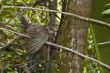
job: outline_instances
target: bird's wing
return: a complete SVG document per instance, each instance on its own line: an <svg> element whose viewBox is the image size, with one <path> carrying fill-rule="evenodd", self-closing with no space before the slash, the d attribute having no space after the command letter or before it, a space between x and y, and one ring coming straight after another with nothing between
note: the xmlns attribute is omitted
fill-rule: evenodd
<svg viewBox="0 0 110 73"><path fill-rule="evenodd" d="M31 25L27 31L30 37L30 40L28 44L29 49L29 53L32 54L38 51L44 44L48 39L48 34L49 36L48 31L48 30L43 27L39 25Z"/></svg>

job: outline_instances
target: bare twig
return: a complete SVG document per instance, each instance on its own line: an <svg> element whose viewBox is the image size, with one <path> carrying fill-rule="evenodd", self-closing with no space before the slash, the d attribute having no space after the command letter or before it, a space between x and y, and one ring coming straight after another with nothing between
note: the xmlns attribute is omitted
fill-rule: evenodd
<svg viewBox="0 0 110 73"><path fill-rule="evenodd" d="M27 7L17 6L2 6L2 8L16 8L23 9L36 10L44 11L49 12L59 13L72 16L81 20L88 22L92 22L100 24L106 26L110 28L110 24L105 22L94 19L81 16L76 14L65 12L58 11L54 10L44 9L35 8L31 7Z"/></svg>
<svg viewBox="0 0 110 73"><path fill-rule="evenodd" d="M5 45L2 47L0 47L0 50L7 46L17 39L20 38L18 37L20 36L16 37L9 42Z"/></svg>
<svg viewBox="0 0 110 73"><path fill-rule="evenodd" d="M25 37L29 38L30 37L26 35L15 31L4 28L0 28L0 29L12 32L12 33Z"/></svg>
<svg viewBox="0 0 110 73"><path fill-rule="evenodd" d="M100 45L110 44L110 41L108 41L99 43L97 44Z"/></svg>
<svg viewBox="0 0 110 73"><path fill-rule="evenodd" d="M87 59L95 62L101 65L102 66L107 68L110 69L110 66L106 65L108 64L105 64L102 62L95 59L82 54L72 49L59 45L53 43L47 42L46 43L46 44L54 46L64 50L66 50L79 56Z"/></svg>
<svg viewBox="0 0 110 73"><path fill-rule="evenodd" d="M60 49L63 49L75 54L79 56L87 59L95 62L108 69L110 69L110 66L106 64L105 64L102 62L95 59L82 54L72 49L59 45L49 42L46 42L46 44L57 47ZM9 31L18 35L23 36L29 38L29 36L21 33L17 32L4 28L0 28L0 29Z"/></svg>

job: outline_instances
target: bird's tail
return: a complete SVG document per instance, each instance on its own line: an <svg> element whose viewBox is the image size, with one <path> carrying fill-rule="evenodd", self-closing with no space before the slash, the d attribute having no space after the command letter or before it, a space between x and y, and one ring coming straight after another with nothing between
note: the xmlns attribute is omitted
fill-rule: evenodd
<svg viewBox="0 0 110 73"><path fill-rule="evenodd" d="M29 23L28 22L20 12L19 13L18 11L17 16L19 19L24 28L25 29L29 28Z"/></svg>

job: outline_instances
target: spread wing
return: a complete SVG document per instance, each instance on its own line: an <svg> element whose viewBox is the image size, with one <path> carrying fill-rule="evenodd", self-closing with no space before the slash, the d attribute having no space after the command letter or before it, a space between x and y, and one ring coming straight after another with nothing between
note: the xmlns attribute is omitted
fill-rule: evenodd
<svg viewBox="0 0 110 73"><path fill-rule="evenodd" d="M42 26L37 24L38 25L29 25L29 24L22 14L21 13L17 13L17 16L21 22L23 26L26 30L28 35L30 36L29 43L28 42L29 53L32 54L38 51L44 44L48 39L48 34L49 36L48 31L48 30L43 27Z"/></svg>
<svg viewBox="0 0 110 73"><path fill-rule="evenodd" d="M45 43L48 39L48 34L49 36L48 31L48 30L43 27L39 25L31 25L28 29L27 31L29 36L30 36L30 39L28 45L29 49L29 53L32 54L38 51Z"/></svg>

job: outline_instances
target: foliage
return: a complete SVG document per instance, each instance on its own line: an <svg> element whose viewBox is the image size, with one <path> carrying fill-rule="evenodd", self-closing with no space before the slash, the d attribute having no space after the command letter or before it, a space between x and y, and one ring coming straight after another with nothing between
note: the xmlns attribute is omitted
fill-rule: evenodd
<svg viewBox="0 0 110 73"><path fill-rule="evenodd" d="M25 71L22 67L22 65L24 65L28 63L27 58L28 57L27 52L26 43L27 45L27 38L21 37L12 33L8 31L6 31L0 30L0 48L3 50L0 50L0 73L14 73L18 72L21 73L22 71L26 72ZM34 11L27 10L17 9L1 9L0 12L0 23L5 23L4 24L5 26L9 26L12 30L26 34L25 33L25 32L20 23L20 22L16 16L16 13L21 11L22 11L22 15L23 14L29 22L38 23L42 24L43 25L47 25L48 23L48 14L47 12L37 11L36 10ZM3 0L2 3L3 7L5 5L9 5L24 6L32 6L32 5L34 2L34 0ZM45 8L42 6L38 5L35 7L40 8ZM8 45L8 43L10 43L11 41L11 44ZM0 25L0 27L2 27L1 24ZM8 46L5 46L6 45ZM4 46L6 47L3 47Z"/></svg>
<svg viewBox="0 0 110 73"><path fill-rule="evenodd" d="M104 15L109 14L110 14L110 4L106 4L105 8L107 9L101 13Z"/></svg>
<svg viewBox="0 0 110 73"><path fill-rule="evenodd" d="M109 46L110 43L104 44L99 44L101 43L108 42L110 39L109 35L110 37L110 29L107 27L99 25L95 25L95 24L91 26L91 28L93 31L94 36L93 37L95 38L94 42L96 43L95 46L96 44L95 49L96 53L98 60L99 60L105 63L106 64L110 65L109 57L110 59L109 55L108 57L110 50L110 44ZM109 13L108 9L110 8L109 6L110 0L104 0L106 1L100 0L95 0L97 1L93 1L92 14L92 18L98 19L106 22L110 23L109 18ZM101 67L99 68L102 73L109 73L109 69L108 71L107 69L102 67L101 69ZM106 6L105 5L106 3L107 5ZM102 12L103 15L101 15ZM104 5L105 7L105 8L104 9Z"/></svg>
<svg viewBox="0 0 110 73"><path fill-rule="evenodd" d="M21 37L12 33L8 31L6 31L0 30L0 73L22 73L27 71L23 68L26 68L22 65L25 65L29 63L27 60L28 55L27 52L27 38ZM49 12L40 11L34 10L29 10L23 9L25 10L13 8L14 9L2 9L1 7L0 12L0 23L4 23L4 25L11 27L11 29L18 32L26 34L25 33L25 32L20 23L20 22L16 16L16 13L21 11L22 13L26 18L29 22L38 23L39 23L42 25L47 26L49 23ZM109 35L110 37L110 30L104 26L96 25L92 25L94 26L90 26L88 34L88 43L87 55L91 57L96 58L104 62L105 63L110 65L109 56L109 52L110 52L109 48L110 48L109 44L102 45L98 45L98 43L103 42L110 40ZM110 4L106 4L105 9L105 11L102 10L104 10L103 8L105 3L102 2L104 1L96 0L94 4L93 5L92 13L92 17L97 19L104 20L109 22L108 15L110 15ZM53 68L52 69L53 73L55 73L59 71L60 69L60 67L58 63L57 64L55 60L48 61L47 58L47 54L46 56L44 52L43 51L43 55L44 56L40 55L41 57L39 62L37 66L38 70L40 73L45 71L46 72L48 73L48 66L46 65L51 65L49 66ZM26 6L32 7L34 3L35 8L44 9L49 7L41 5L42 4L42 0L38 0L41 2L39 4L39 1L36 5L35 0L3 0L2 3L3 6L6 5ZM101 68L100 67L97 63L90 61L89 62L86 58L84 64L85 64L84 69L84 73L95 73L101 71L106 72L104 73L108 73L110 72L105 69ZM58 9L60 10L62 4L63 3L59 0ZM105 19L102 18L101 13L101 11L103 16L107 15L107 18ZM102 3L102 7L101 5L97 6L98 3ZM60 21L60 19L57 21L57 25ZM61 15L56 16L60 18L60 16ZM8 45L6 44L11 43ZM1 24L0 27L2 27ZM41 51L40 54L42 51L41 49ZM32 61L35 62L37 61ZM64 43L66 43L65 41ZM106 36L107 35L109 36ZM8 46L5 46L6 45Z"/></svg>

